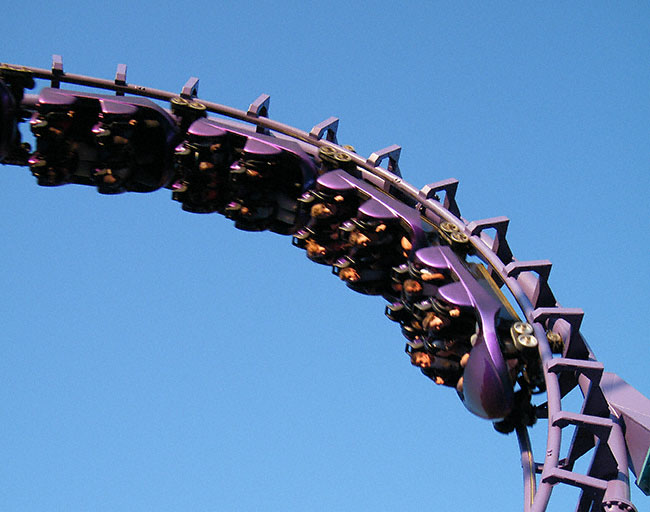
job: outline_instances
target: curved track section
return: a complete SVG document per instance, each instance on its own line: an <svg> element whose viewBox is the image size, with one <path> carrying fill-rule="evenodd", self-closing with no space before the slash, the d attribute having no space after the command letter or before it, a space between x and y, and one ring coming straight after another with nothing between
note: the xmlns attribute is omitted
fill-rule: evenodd
<svg viewBox="0 0 650 512"><path fill-rule="evenodd" d="M365 158L337 143L338 118L327 119L306 132L269 119L269 96L261 95L245 111L198 99L198 79L190 78L179 94L128 84L125 65L119 65L114 81L64 73L61 57L54 56L51 70L0 64L0 161L5 164L28 166L40 186L55 186L72 183L95 186L100 193L147 192L166 187L185 210L197 213L219 213L233 220L237 228L249 231L269 230L286 235L316 263L327 265L353 291L385 298L387 317L400 325L411 362L436 383L454 388L467 410L492 422L500 433L517 432L524 478L524 511L546 511L554 485L563 484L581 489L576 511L636 511L630 500L628 469L633 471L640 489L650 494L650 401L615 375L605 372L580 333L582 310L561 308L549 286L550 261L517 261L506 240L509 219L502 217L470 221L462 218L456 201L457 181L449 178L418 189L402 179L399 167L400 146L390 146ZM547 420L547 441L542 462L535 461L527 431L537 420ZM563 398L576 387L583 393L580 411L563 410ZM35 149L21 142L19 124L27 120L36 139ZM587 474L574 471L576 460L592 457ZM36 95L25 93L35 87L35 78L51 82ZM63 90L61 82L87 86L91 92ZM569 443L565 458L559 459L563 439ZM168 110L151 100L169 102ZM96 93L99 88L115 94Z"/></svg>

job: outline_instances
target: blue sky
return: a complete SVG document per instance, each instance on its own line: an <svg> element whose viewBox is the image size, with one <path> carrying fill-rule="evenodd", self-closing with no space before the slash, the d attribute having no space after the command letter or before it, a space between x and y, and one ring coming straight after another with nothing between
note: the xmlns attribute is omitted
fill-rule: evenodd
<svg viewBox="0 0 650 512"><path fill-rule="evenodd" d="M521 509L521 482L516 439L496 434L489 423L469 415L451 391L435 387L407 362L398 328L384 317L382 300L356 295L279 235L239 232L224 217L189 215L171 201L169 191L107 198L83 187L39 188L25 168L0 168L1 218L0 318L4 329L0 358L1 445L0 506L2 510L416 510ZM83 3L79 5L29 2L7 4L0 19L1 61L47 68L53 53L62 54L66 72L113 78L117 63L127 63L129 82L178 92L189 76L199 76L201 98L244 109L261 93L271 94L270 117L306 130L331 115L340 117L339 140L365 155L394 143L403 146L400 164L404 178L417 187L452 176L461 180L457 199L467 220L504 215L511 219L508 239L517 259L551 259L551 284L561 304L586 310L582 332L604 365L649 396L647 325L649 272L650 9L643 3L522 4L513 2L404 4L331 2L317 6L288 2L229 5L199 1L189 7L148 2ZM573 508L575 493L555 493L550 510ZM545 422L534 428L538 461L544 450ZM649 504L635 492L640 512Z"/></svg>

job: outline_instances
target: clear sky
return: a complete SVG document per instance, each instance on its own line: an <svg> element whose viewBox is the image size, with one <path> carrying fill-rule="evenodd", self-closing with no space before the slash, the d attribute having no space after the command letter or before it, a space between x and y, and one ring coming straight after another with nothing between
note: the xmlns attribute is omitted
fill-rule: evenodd
<svg viewBox="0 0 650 512"><path fill-rule="evenodd" d="M407 362L399 328L384 317L382 299L358 296L279 235L239 232L223 217L185 214L165 190L149 195L102 196L84 187L39 188L27 169L1 167L0 342L0 511L157 510L520 510L522 486L516 438L495 433L489 422L471 416L449 389L437 388ZM316 7L304 2L198 2L187 3L136 2L8 2L0 17L0 61L48 68L53 53L63 55L65 71L113 79L117 63L127 63L129 82L178 92L190 76L199 76L201 98L244 109L261 93L271 94L270 117L306 130L331 115L340 117L339 141L366 155L394 143L403 146L400 164L404 178L417 187L452 176L460 180L458 199L464 219L471 220L503 215L511 218L509 241L517 259L551 259L551 284L561 304L586 310L582 332L600 360L648 396L650 391L648 336L650 179L650 8L644 2L533 2L321 3ZM549 510L572 510L577 493L554 493ZM546 424L535 427L537 460L543 459ZM650 510L650 499L634 493L639 511Z"/></svg>

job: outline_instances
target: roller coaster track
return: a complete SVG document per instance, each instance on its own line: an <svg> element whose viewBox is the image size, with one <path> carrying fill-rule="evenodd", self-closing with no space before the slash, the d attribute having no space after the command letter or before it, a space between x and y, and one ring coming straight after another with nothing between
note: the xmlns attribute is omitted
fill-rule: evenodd
<svg viewBox="0 0 650 512"><path fill-rule="evenodd" d="M60 56L54 56L51 70L0 63L0 85L8 83L15 97L14 113L19 110L18 123L39 110L39 95L22 94L24 88L31 88L34 79L49 81L50 91L60 90L60 84L66 83L115 92L114 98L124 101L138 97L187 106L239 121L215 121L215 125L245 134L248 140L268 142L276 137L279 146L294 141L309 156L313 165L331 160L330 172L335 172L336 182L354 183L358 191L368 190L366 198L383 196L402 203L402 209L438 232L448 242L440 244L438 257L455 258L457 253L470 254L482 261L487 278L496 290L506 288L514 298L525 322L532 326L543 377L542 391L546 392L546 401L534 408L534 416L548 421L547 441L542 462L534 458L528 431L531 421L513 421L510 430L515 430L519 443L523 473L525 512L546 511L554 486L561 484L576 487L581 491L576 510L582 512L599 510L628 512L637 510L630 501L628 469L636 475L636 483L646 494L650 494L650 401L616 375L605 371L580 333L583 311L560 307L548 283L551 265L548 260L520 261L514 258L506 237L509 219L500 217L471 221L462 218L455 198L458 182L452 179L436 182L419 189L403 180L398 166L400 146L391 146L364 158L351 149L337 144L338 118L329 118L306 132L268 118L269 97L263 94L245 111L198 99L198 79L190 78L179 94L126 83L126 66L119 65L114 81L65 73ZM563 409L563 398L576 387L583 393L583 404L578 412ZM22 157L0 155L9 165L30 165L26 148ZM574 470L576 461L589 455L592 460L586 475ZM559 459L563 436L570 443L566 458ZM303 193L307 196L316 189L313 183ZM188 127L181 124L180 139ZM171 180L163 186L172 189ZM6 141L0 139L0 151Z"/></svg>

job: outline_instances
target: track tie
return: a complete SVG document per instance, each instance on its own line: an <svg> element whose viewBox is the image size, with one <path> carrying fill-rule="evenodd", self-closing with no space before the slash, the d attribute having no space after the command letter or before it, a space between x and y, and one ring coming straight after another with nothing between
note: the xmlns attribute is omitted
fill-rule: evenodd
<svg viewBox="0 0 650 512"><path fill-rule="evenodd" d="M118 64L114 81L116 86L127 86L126 78L127 72L127 68L126 64ZM115 94L118 96L124 96L124 92L117 90Z"/></svg>
<svg viewBox="0 0 650 512"><path fill-rule="evenodd" d="M397 145L392 145L390 146L375 152L373 152L367 160L368 164L378 168L384 159L388 158L389 162L387 169L388 171L401 178L401 172L398 163L402 148Z"/></svg>
<svg viewBox="0 0 650 512"><path fill-rule="evenodd" d="M198 94L199 78L195 77L190 77L185 84L181 90L180 97L189 100L191 100L199 95Z"/></svg>
<svg viewBox="0 0 650 512"><path fill-rule="evenodd" d="M429 184L421 188L418 193L418 197L422 203L427 200L434 200L440 202L437 193L444 191L445 195L442 206L455 216L460 218L461 214L455 198L458 186L458 180L454 178L450 178Z"/></svg>
<svg viewBox="0 0 650 512"><path fill-rule="evenodd" d="M62 56L55 54L52 57L52 65L51 72L52 70L51 88L60 88L60 77L64 74L63 67Z"/></svg>
<svg viewBox="0 0 650 512"><path fill-rule="evenodd" d="M269 118L270 99L270 95L266 94L261 94L249 107L247 113L248 116L256 118L260 117ZM256 129L257 133L268 134L270 133L268 129L262 126L258 125Z"/></svg>
<svg viewBox="0 0 650 512"><path fill-rule="evenodd" d="M562 483L580 488L584 491L590 491L597 495L602 501L602 497L607 488L608 481L596 478L566 470L558 468L552 468L545 477L542 478L542 482L554 485L558 483Z"/></svg>
<svg viewBox="0 0 650 512"><path fill-rule="evenodd" d="M584 428L596 436L604 442L607 441L610 432L614 424L611 419L566 411L560 411L552 416L552 425L563 429L569 425L573 425L579 428Z"/></svg>
<svg viewBox="0 0 650 512"><path fill-rule="evenodd" d="M309 134L310 137L317 140L321 140L324 134L326 136L326 140L335 144L337 143L337 132L339 124L339 118L335 117L329 117L329 118L314 126L311 130Z"/></svg>
<svg viewBox="0 0 650 512"><path fill-rule="evenodd" d="M493 239L486 234L487 240L481 237L503 263L508 264L513 261L513 256L506 239L506 235L510 219L504 216L500 216L491 218L473 221L468 224L468 228L471 236L477 235L481 236L486 229L495 229L496 235Z"/></svg>
<svg viewBox="0 0 650 512"><path fill-rule="evenodd" d="M596 361L588 361L576 359L562 358L555 358L547 364L547 372L558 374L562 372L576 372L585 376L593 383L598 385L604 369L604 365L600 362Z"/></svg>

